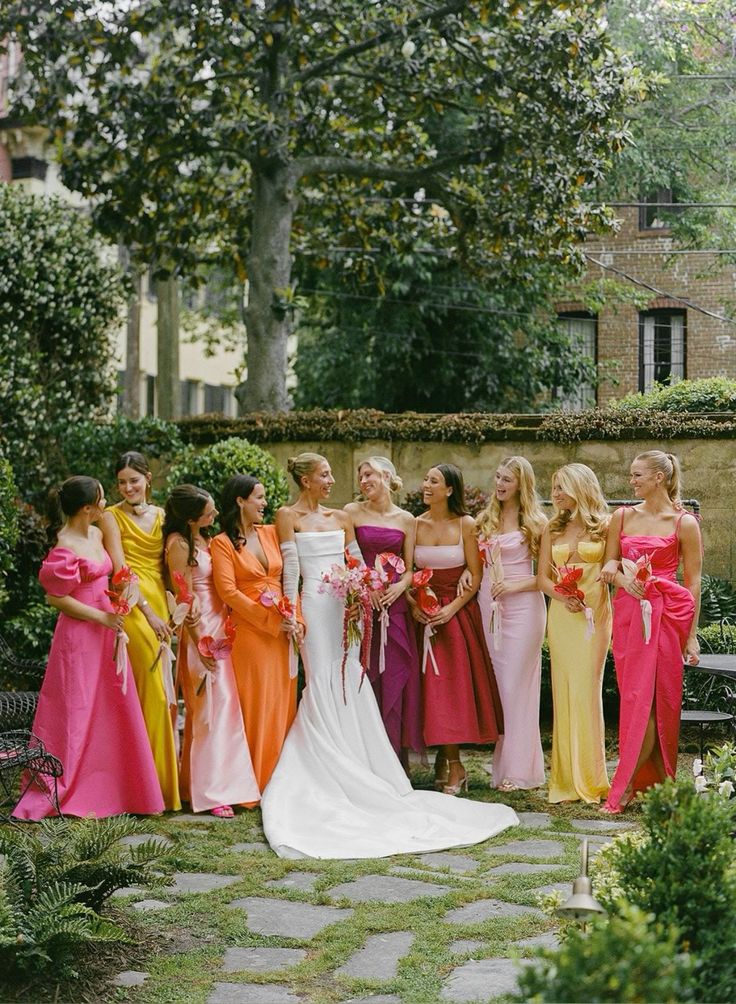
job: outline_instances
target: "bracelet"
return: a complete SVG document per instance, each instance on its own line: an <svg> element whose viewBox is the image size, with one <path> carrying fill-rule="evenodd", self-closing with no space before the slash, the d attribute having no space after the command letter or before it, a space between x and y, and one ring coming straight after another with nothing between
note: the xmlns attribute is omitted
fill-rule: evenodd
<svg viewBox="0 0 736 1004"><path fill-rule="evenodd" d="M146 598L141 598L141 601L139 602L139 606L142 611L144 609L149 605L147 600L144 599Z"/></svg>

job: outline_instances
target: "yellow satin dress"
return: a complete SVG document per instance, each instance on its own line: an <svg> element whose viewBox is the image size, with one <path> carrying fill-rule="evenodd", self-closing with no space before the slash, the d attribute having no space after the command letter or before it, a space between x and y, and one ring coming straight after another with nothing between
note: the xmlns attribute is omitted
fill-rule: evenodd
<svg viewBox="0 0 736 1004"><path fill-rule="evenodd" d="M124 626L128 639L128 652L132 669L166 809L177 810L181 808L179 792L177 755L174 734L176 708L170 707L164 688L158 640L140 609L136 606L125 619ZM115 519L120 531L125 561L138 576L141 595L148 601L154 613L164 620L169 618L163 578L163 551L162 518L159 510L150 533L146 532L117 505L108 509Z"/></svg>
<svg viewBox="0 0 736 1004"><path fill-rule="evenodd" d="M577 585L585 593L585 604L592 609L595 626L593 637L586 637L586 617L584 612L571 613L557 600L550 600L547 628L550 657L554 715L551 772L549 784L549 803L575 800L596 803L606 796L609 786L605 757L602 687L605 663L611 639L612 621L611 605L607 586L596 580L600 574L606 542L580 541L577 546L579 561L570 562L571 549L568 543L552 544L552 560L556 567L583 568L583 574Z"/></svg>

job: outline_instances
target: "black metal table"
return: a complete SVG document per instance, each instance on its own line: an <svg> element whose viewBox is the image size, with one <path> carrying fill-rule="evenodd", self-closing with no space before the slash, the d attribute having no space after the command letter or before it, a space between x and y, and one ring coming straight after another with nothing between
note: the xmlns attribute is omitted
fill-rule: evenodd
<svg viewBox="0 0 736 1004"><path fill-rule="evenodd" d="M687 670L704 672L711 675L725 677L736 681L736 654L710 654L706 653L701 655L699 663L696 665L684 664Z"/></svg>

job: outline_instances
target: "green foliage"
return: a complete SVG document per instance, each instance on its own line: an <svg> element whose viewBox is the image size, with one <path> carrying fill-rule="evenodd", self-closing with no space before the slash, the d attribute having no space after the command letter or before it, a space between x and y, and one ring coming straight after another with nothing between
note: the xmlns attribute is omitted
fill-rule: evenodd
<svg viewBox="0 0 736 1004"><path fill-rule="evenodd" d="M232 438L216 443L198 452L189 446L174 459L167 483L168 491L178 484L189 483L205 489L211 494L219 508L221 489L228 479L237 474L249 474L257 478L264 486L267 502L265 521L270 522L278 508L288 500L288 486L286 476L270 453L244 439Z"/></svg>
<svg viewBox="0 0 736 1004"><path fill-rule="evenodd" d="M12 825L0 830L0 853L5 856L0 869L0 959L5 977L24 972L66 965L80 947L91 942L125 940L125 933L116 925L98 914L101 905L117 889L136 884L163 886L171 881L161 874L161 859L168 851L168 846L153 838L133 847L120 844L120 838L145 831L143 825L130 817L120 816L98 820L90 817L82 820L44 820L36 827Z"/></svg>
<svg viewBox="0 0 736 1004"><path fill-rule="evenodd" d="M732 412L736 411L736 381L725 377L711 377L702 379L692 380L683 379L667 385L657 384L647 393L632 393L610 403L609 407L615 411L639 412L644 411L683 413L692 412L699 413Z"/></svg>
<svg viewBox="0 0 736 1004"><path fill-rule="evenodd" d="M611 440L639 439L644 438L658 440L680 438L734 438L736 434L736 415L732 412L725 413L721 416L707 417L685 413L641 410L611 409L593 409L579 412L557 412L544 416L538 426L536 438L540 440L564 443L571 443L590 439Z"/></svg>
<svg viewBox="0 0 736 1004"><path fill-rule="evenodd" d="M0 185L0 356L0 422L6 458L10 461L21 496L31 499L41 498L56 470L57 439L77 423L105 413L114 392L114 336L124 302L124 284L118 268L105 262L106 255L86 215L57 201L31 196L15 185Z"/></svg>
<svg viewBox="0 0 736 1004"><path fill-rule="evenodd" d="M2 607L5 597L5 579L13 563L12 558L18 537L18 517L16 501L17 491L11 466L0 452L0 607Z"/></svg>
<svg viewBox="0 0 736 1004"><path fill-rule="evenodd" d="M693 764L693 770L696 790L701 794L707 793L711 797L717 795L726 798L733 798L736 791L736 745L732 742L726 742L719 746L715 746L706 753L702 762L696 759Z"/></svg>
<svg viewBox="0 0 736 1004"><path fill-rule="evenodd" d="M577 1002L660 1002L664 1004L680 1004L694 1000L692 978L695 962L691 957L681 953L676 929L655 921L651 915L634 906L624 905L617 916L593 922L591 932L571 930L560 950L544 952L539 961L523 969L519 977L519 992L513 999L520 1002L560 1002L566 1004Z"/></svg>
<svg viewBox="0 0 736 1004"><path fill-rule="evenodd" d="M732 713L736 694L736 682L726 677L710 675L695 668L686 668L683 681L683 707L688 708L706 708L710 710ZM731 654L736 652L736 626L728 624L714 623L698 630L698 637L703 653L722 654Z"/></svg>
<svg viewBox="0 0 736 1004"><path fill-rule="evenodd" d="M726 622L736 626L736 591L728 580L708 575L703 575L701 589L701 604L699 620L699 627Z"/></svg>

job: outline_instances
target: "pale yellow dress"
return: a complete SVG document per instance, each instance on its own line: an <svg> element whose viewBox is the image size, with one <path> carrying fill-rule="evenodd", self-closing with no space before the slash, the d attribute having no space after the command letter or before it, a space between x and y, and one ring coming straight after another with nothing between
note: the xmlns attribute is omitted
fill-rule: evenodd
<svg viewBox="0 0 736 1004"><path fill-rule="evenodd" d="M125 619L124 628L128 638L128 652L132 669L166 809L176 810L181 808L179 792L177 754L174 737L175 706L170 706L164 688L162 672L166 671L159 657L159 642L141 610L136 606ZM108 509L115 519L120 531L125 562L138 576L141 595L147 600L154 613L167 622L169 617L163 578L163 545L161 512L157 514L151 532L147 533L117 505Z"/></svg>
<svg viewBox="0 0 736 1004"><path fill-rule="evenodd" d="M612 617L608 586L596 580L600 574L606 542L580 541L577 547L578 561L570 563L571 549L567 543L552 544L552 560L556 567L583 568L583 574L577 585L585 595L585 604L593 610L595 629L593 637L586 637L586 617L584 612L571 613L557 600L550 600L547 629L550 656L554 714L551 774L549 784L549 803L580 800L596 804L607 794L609 787L605 758L602 687L605 662L611 639Z"/></svg>

